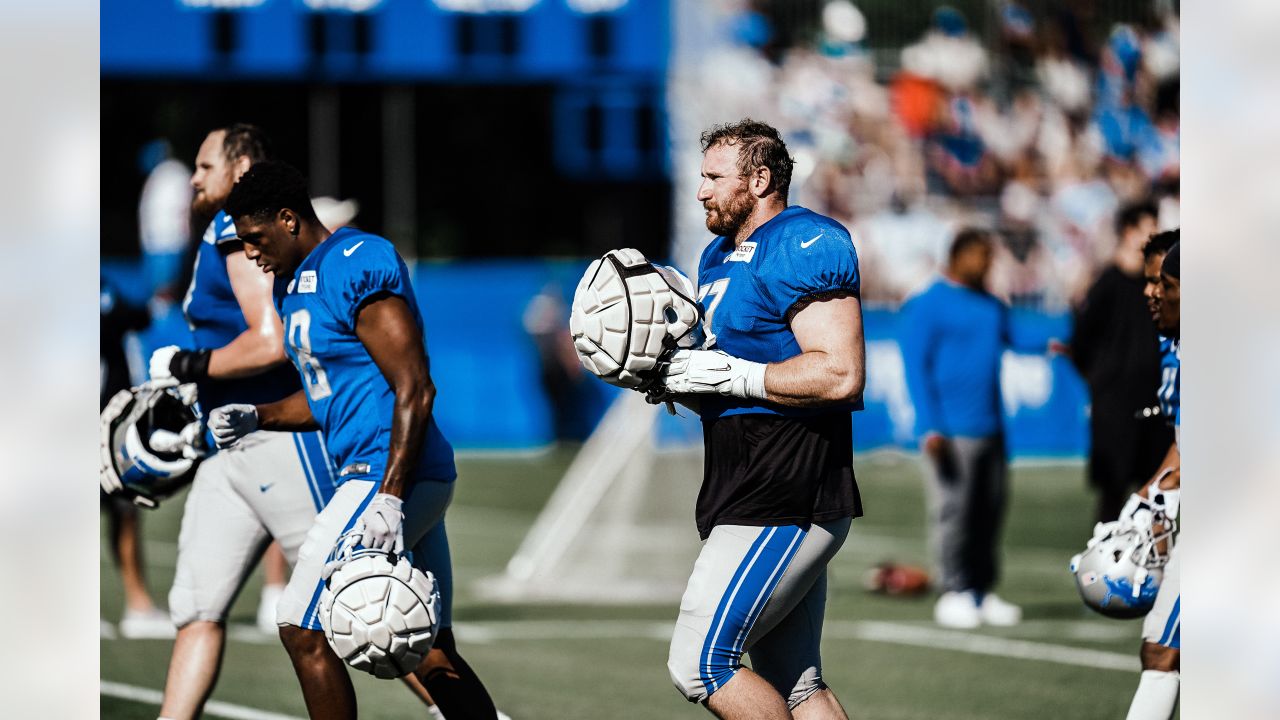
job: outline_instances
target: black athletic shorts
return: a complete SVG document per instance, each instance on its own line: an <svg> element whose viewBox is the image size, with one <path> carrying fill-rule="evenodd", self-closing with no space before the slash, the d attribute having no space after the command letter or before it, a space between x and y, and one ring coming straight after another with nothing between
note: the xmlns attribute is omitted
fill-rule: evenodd
<svg viewBox="0 0 1280 720"><path fill-rule="evenodd" d="M842 411L802 418L765 414L739 414L704 420L704 477L696 507L696 523L701 538L706 539L715 525L726 524L753 526L807 524L863 515L862 506L852 468L851 411Z"/></svg>

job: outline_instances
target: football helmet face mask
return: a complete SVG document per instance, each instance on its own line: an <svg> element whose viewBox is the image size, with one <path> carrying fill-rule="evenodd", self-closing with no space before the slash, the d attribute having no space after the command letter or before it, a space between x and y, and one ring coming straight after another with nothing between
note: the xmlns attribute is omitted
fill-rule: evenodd
<svg viewBox="0 0 1280 720"><path fill-rule="evenodd" d="M639 251L632 249L612 250L588 267L575 292L570 318L570 329L576 352L585 369L609 383L621 387L643 390L655 381L659 362L675 349L693 347L699 343L701 315L691 281L674 268L650 264Z"/></svg>
<svg viewBox="0 0 1280 720"><path fill-rule="evenodd" d="M1100 614L1120 620L1144 616L1153 607L1163 576L1163 567L1167 563L1174 533L1173 524L1144 508L1121 522L1098 523L1085 551L1073 557L1069 567L1075 578L1077 588L1085 604Z"/></svg>
<svg viewBox="0 0 1280 720"><path fill-rule="evenodd" d="M163 387L145 384L117 393L100 415L101 451L100 485L109 493L123 495L143 507L154 508L164 498L179 490L194 478L196 466L204 453L200 419L194 407L195 386Z"/></svg>

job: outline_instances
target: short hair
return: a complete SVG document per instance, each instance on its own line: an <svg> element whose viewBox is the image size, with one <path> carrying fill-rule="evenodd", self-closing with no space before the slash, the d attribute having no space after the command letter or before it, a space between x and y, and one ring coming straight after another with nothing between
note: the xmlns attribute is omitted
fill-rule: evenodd
<svg viewBox="0 0 1280 720"><path fill-rule="evenodd" d="M232 218L249 217L260 218L276 214L282 209L287 208L308 219L317 219L308 192L306 178L297 169L286 163L277 161L266 161L253 165L234 185L226 201L224 210Z"/></svg>
<svg viewBox="0 0 1280 720"><path fill-rule="evenodd" d="M783 200L787 198L794 164L794 160L789 154L786 146L777 129L765 123L745 118L739 122L717 125L701 134L702 153L721 143L730 146L740 145L737 164L738 171L746 176L759 166L770 169L773 184Z"/></svg>
<svg viewBox="0 0 1280 720"><path fill-rule="evenodd" d="M1143 247L1143 252L1144 260L1148 261L1158 255L1162 255L1167 254L1172 247L1179 242L1179 229L1174 229L1153 235Z"/></svg>
<svg viewBox="0 0 1280 720"><path fill-rule="evenodd" d="M265 132L257 126L246 123L235 123L228 126L216 129L225 132L223 140L223 153L227 160L233 163L238 157L245 156L254 164L272 159L272 151L271 141Z"/></svg>
<svg viewBox="0 0 1280 720"><path fill-rule="evenodd" d="M975 227L968 227L959 231L951 244L949 254L949 260L954 261L959 255L970 247L982 243L992 243L991 232L984 229Z"/></svg>
<svg viewBox="0 0 1280 720"><path fill-rule="evenodd" d="M1121 235L1127 230L1140 224L1144 217L1151 217L1158 220L1159 215L1157 207L1153 201L1145 200L1124 205L1115 215L1115 231L1117 235Z"/></svg>
<svg viewBox="0 0 1280 720"><path fill-rule="evenodd" d="M1180 243L1175 243L1170 249L1162 261L1161 273L1180 280Z"/></svg>

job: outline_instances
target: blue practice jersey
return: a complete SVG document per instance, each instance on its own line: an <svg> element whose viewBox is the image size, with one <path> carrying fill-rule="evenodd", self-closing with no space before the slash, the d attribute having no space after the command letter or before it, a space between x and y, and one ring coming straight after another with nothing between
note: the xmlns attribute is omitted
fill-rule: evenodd
<svg viewBox="0 0 1280 720"><path fill-rule="evenodd" d="M731 238L719 236L703 251L698 271L699 303L704 312L705 349L719 349L732 356L763 363L780 362L802 353L790 327L791 311L801 300L830 293L860 294L859 262L850 234L839 222L799 206L791 206L758 228L737 248ZM791 408L755 400L707 396L701 402L701 415L705 418L748 413L806 416L840 410L860 410L862 403L838 408Z"/></svg>
<svg viewBox="0 0 1280 720"><path fill-rule="evenodd" d="M390 446L394 393L356 334L355 325L360 308L374 296L398 295L407 303L420 330L424 326L407 267L389 240L350 228L342 228L324 241L305 258L292 277L276 279L276 303L285 324L286 350L301 376L311 411L322 428L329 451L337 466L346 473L341 479L381 479L386 468ZM456 476L452 449L433 420L429 419L414 477L421 480L450 481Z"/></svg>
<svg viewBox="0 0 1280 720"><path fill-rule="evenodd" d="M226 213L219 211L208 227L197 251L192 277L183 305L183 312L198 348L215 349L227 345L248 328L243 312L234 294L226 266L226 254L241 249L233 222ZM295 374L286 364L265 373L251 377L231 380L207 380L198 384L198 402L204 412L229 403L263 404L279 400L297 391L300 385Z"/></svg>
<svg viewBox="0 0 1280 720"><path fill-rule="evenodd" d="M1160 337L1161 362L1161 384L1158 391L1158 397L1161 413L1169 424L1176 428L1180 427L1180 339Z"/></svg>

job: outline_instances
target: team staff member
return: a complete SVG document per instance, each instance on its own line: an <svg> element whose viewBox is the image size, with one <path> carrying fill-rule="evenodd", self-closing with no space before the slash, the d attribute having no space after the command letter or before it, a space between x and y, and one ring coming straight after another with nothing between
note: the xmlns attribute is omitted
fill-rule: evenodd
<svg viewBox="0 0 1280 720"><path fill-rule="evenodd" d="M959 231L951 246L948 265L942 277L903 306L900 340L908 390L916 415L916 429L927 464L931 551L937 564L943 591L934 607L934 620L945 627L972 628L984 623L1001 626L1015 625L1021 618L1021 609L1000 599L993 591L998 575L998 539L1007 503L1007 462L1000 389L1000 370L1003 351L1012 344L1007 307L985 288L994 252L992 236L984 230L972 228Z"/></svg>
<svg viewBox="0 0 1280 720"><path fill-rule="evenodd" d="M1156 230L1157 209L1151 202L1126 205L1116 215L1117 247L1109 265L1100 274L1076 312L1069 354L1074 365L1090 387L1090 452L1087 479L1097 493L1096 521L1114 522L1129 495L1154 473L1173 437L1164 423L1141 412L1152 405L1151 390L1160 380L1159 342L1143 294L1143 248Z"/></svg>
<svg viewBox="0 0 1280 720"><path fill-rule="evenodd" d="M312 525L276 611L281 639L291 658L311 718L355 718L355 691L342 661L329 649L318 613L323 569L339 538L352 528L363 529L363 546L397 553L412 549L415 566L435 574L441 598L440 628L435 643L415 673L449 720L496 719L494 705L482 683L458 652L451 629L452 572L444 520L456 476L452 449L431 417L435 393L425 349L422 318L405 264L388 240L347 227L332 233L317 220L302 174L282 162L255 165L236 185L226 203L250 259L275 278L275 303L285 323L285 348L302 378L303 389L277 403L236 404L214 410L208 423L221 446L257 429L299 431L320 429L339 470L340 486Z"/></svg>
<svg viewBox="0 0 1280 720"><path fill-rule="evenodd" d="M707 212L706 227L717 236L704 251L699 268L699 297L704 313L705 349L677 352L662 378L669 396L698 406L704 427L705 469L696 509L697 528L705 541L682 600L668 658L671 678L682 694L722 718L846 718L840 703L823 681L819 647L826 595L826 565L842 545L853 517L863 514L852 468L851 411L860 409L865 377L858 259L848 231L834 220L786 203L793 162L776 128L745 119L704 132L702 174L698 195ZM741 664L742 653L751 654L751 670Z"/></svg>

